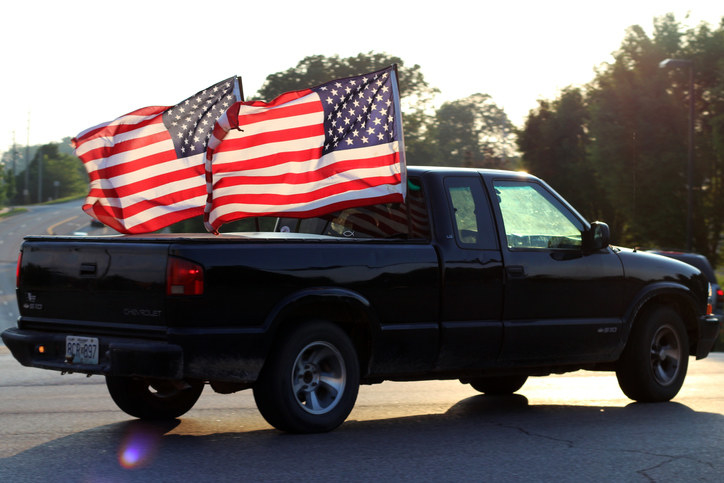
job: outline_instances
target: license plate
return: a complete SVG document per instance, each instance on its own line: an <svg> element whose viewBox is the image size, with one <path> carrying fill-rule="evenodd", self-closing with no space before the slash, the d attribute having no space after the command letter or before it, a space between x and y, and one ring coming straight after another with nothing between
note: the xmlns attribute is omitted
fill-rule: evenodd
<svg viewBox="0 0 724 483"><path fill-rule="evenodd" d="M93 338L73 336L66 336L66 360L71 363L76 364L90 364L97 365L99 360L99 343L97 338Z"/></svg>

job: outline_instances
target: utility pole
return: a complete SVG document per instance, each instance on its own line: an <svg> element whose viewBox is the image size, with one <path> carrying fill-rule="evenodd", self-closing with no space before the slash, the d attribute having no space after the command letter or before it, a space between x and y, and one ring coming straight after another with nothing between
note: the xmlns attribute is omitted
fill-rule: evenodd
<svg viewBox="0 0 724 483"><path fill-rule="evenodd" d="M41 152L42 151L38 151L38 203L42 203L43 202L42 193L42 167L43 157L44 157Z"/></svg>
<svg viewBox="0 0 724 483"><path fill-rule="evenodd" d="M29 188L29 177L30 157L29 144L30 122L30 113L28 113L27 131L25 165L24 182L23 199L25 204L29 204L29 199L30 195Z"/></svg>
<svg viewBox="0 0 724 483"><path fill-rule="evenodd" d="M13 177L14 176L15 176L16 171L15 170L15 157L17 156L17 152L15 148L15 131L13 131L13 144L12 157L10 158L12 162Z"/></svg>
<svg viewBox="0 0 724 483"><path fill-rule="evenodd" d="M13 200L15 199L17 186L16 185L17 163L16 133L13 130L13 139L11 155L11 175L9 178L9 184L8 199L11 206L13 205Z"/></svg>

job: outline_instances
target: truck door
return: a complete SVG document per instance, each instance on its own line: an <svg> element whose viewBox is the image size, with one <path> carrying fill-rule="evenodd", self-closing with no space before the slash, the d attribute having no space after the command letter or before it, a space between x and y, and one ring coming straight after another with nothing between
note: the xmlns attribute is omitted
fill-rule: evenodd
<svg viewBox="0 0 724 483"><path fill-rule="evenodd" d="M440 251L443 282L441 321L441 348L438 364L438 369L483 367L488 363L497 360L502 345L502 318L503 282L502 261L490 206L479 174L444 177L442 190L446 199L444 204L450 216L445 217L450 222L443 226L436 226L437 238L442 246Z"/></svg>
<svg viewBox="0 0 724 483"><path fill-rule="evenodd" d="M620 292L623 286L623 269L619 258L610 247L588 254L582 248L582 233L588 224L544 184L529 180L496 179L488 186L500 230L500 240L505 265L504 344L501 359L513 361L562 362L583 362L587 360L599 360L614 351L620 338L622 310Z"/></svg>

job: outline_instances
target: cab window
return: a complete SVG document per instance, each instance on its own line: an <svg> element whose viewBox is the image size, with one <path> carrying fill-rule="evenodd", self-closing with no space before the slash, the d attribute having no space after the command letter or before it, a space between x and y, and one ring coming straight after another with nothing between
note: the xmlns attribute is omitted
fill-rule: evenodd
<svg viewBox="0 0 724 483"><path fill-rule="evenodd" d="M474 177L449 177L444 179L445 187L447 192L450 209L453 216L456 243L462 248L481 249L493 249L497 248L490 209L484 193L480 177L475 175Z"/></svg>
<svg viewBox="0 0 724 483"><path fill-rule="evenodd" d="M387 203L349 208L316 217L299 219L293 218L279 218L275 231L316 234L347 238L363 238L425 240L430 240L430 223L421 181L413 177L408 180L407 195L404 203Z"/></svg>
<svg viewBox="0 0 724 483"><path fill-rule="evenodd" d="M581 247L583 227L581 221L576 218L565 207L540 185L533 183L506 181L495 181L494 186L503 220L504 230L508 248L513 249L577 249Z"/></svg>

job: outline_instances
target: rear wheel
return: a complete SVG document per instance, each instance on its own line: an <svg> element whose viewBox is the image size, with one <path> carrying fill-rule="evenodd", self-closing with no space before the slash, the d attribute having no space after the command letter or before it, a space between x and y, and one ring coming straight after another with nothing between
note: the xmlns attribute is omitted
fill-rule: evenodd
<svg viewBox="0 0 724 483"><path fill-rule="evenodd" d="M199 381L180 381L117 376L106 376L106 384L112 399L120 409L132 416L142 419L174 419L184 414L192 408L199 398L203 390L203 383Z"/></svg>
<svg viewBox="0 0 724 483"><path fill-rule="evenodd" d="M521 388L527 380L527 376L523 375L510 375L506 376L497 376L481 377L475 378L470 381L470 385L479 392L491 395L502 395L513 394Z"/></svg>
<svg viewBox="0 0 724 483"><path fill-rule="evenodd" d="M359 364L354 346L345 332L333 324L324 322L315 322L300 327L289 334L271 354L254 387L254 397L258 408L264 418L274 427L284 431L300 433L327 432L339 426L351 412L357 397L360 377Z"/></svg>
<svg viewBox="0 0 724 483"><path fill-rule="evenodd" d="M617 363L616 374L621 390L631 399L643 402L657 402L670 400L677 394L683 383L688 367L688 337L683 321L677 312L670 308L661 306L649 311L633 328L627 345L621 357Z"/></svg>

